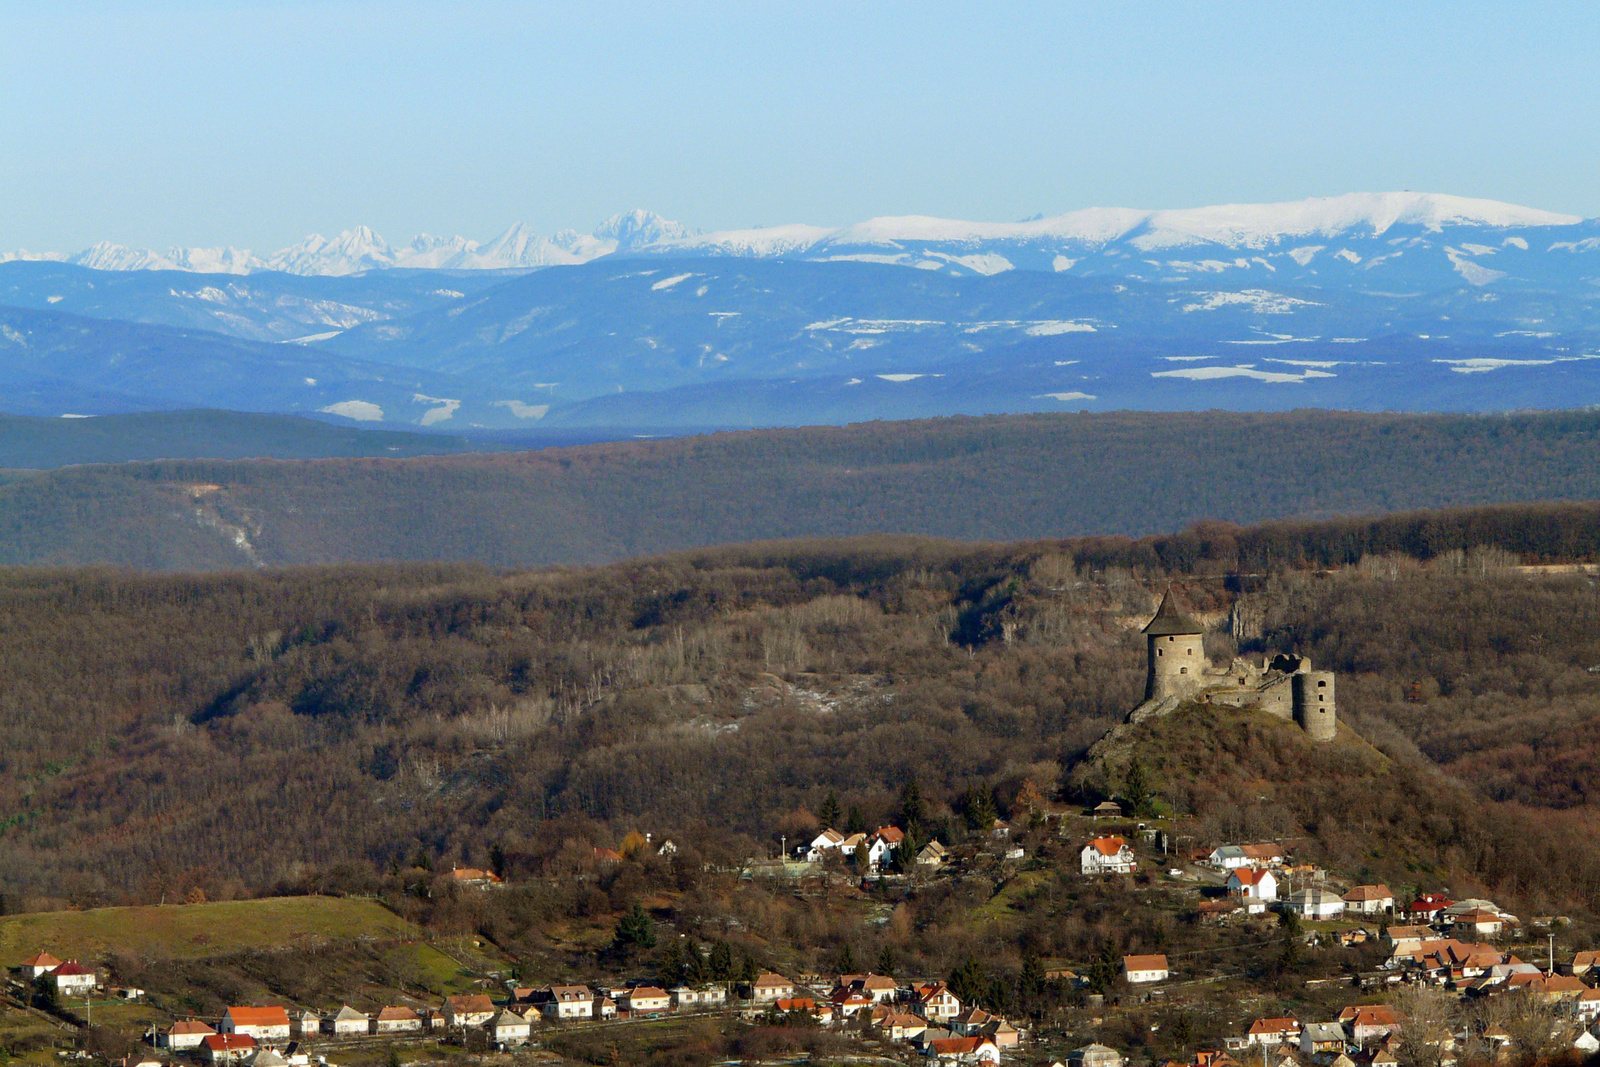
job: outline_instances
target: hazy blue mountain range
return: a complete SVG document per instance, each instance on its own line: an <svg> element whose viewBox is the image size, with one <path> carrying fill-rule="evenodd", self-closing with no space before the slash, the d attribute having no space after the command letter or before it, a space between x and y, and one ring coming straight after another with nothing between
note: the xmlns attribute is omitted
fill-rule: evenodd
<svg viewBox="0 0 1600 1067"><path fill-rule="evenodd" d="M834 231L800 227L694 236L643 212L616 218L603 227L608 253L546 269L370 269L350 274L110 271L41 260L0 263L0 410L29 415L97 414L204 406L447 429L554 427L671 428L794 424L1034 410L1347 408L1371 410L1499 410L1600 404L1600 224L1502 204L1411 193L1176 212L1093 211L1005 226L894 218Z"/></svg>

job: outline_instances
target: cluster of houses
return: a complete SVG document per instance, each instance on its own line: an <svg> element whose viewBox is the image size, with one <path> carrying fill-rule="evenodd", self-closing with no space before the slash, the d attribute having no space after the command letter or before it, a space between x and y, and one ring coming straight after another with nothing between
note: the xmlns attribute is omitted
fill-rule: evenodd
<svg viewBox="0 0 1600 1067"><path fill-rule="evenodd" d="M854 860L859 851L867 871L879 871L889 866L892 856L905 842L904 832L896 826L885 826L870 834L862 833L843 834L831 827L823 830L809 843L798 846L794 851L795 857L809 863L820 863L832 855ZM935 839L918 851L915 860L917 865L938 867L949 860L949 851Z"/></svg>
<svg viewBox="0 0 1600 1067"><path fill-rule="evenodd" d="M514 987L500 1004L484 993L449 996L438 1009L393 1005L368 1013L346 1005L327 1013L274 1006L233 1006L215 1021L188 1017L147 1035L156 1047L214 1064L244 1067L303 1067L311 1062L304 1043L316 1039L356 1039L364 1037L481 1033L495 1048L514 1048L531 1040L536 1025L614 1019L650 1019L673 1013L721 1010L730 1006L730 991L720 984L666 990L646 983L608 989L577 985ZM999 1051L1017 1045L1024 1035L1005 1019L961 1002L942 980L906 985L876 974L840 975L826 996L815 991L828 983L800 983L779 974L766 973L736 987L739 1009L752 1017L772 1013L804 1015L822 1026L870 1031L889 1041L908 1043L936 1061L952 1063L999 1063Z"/></svg>

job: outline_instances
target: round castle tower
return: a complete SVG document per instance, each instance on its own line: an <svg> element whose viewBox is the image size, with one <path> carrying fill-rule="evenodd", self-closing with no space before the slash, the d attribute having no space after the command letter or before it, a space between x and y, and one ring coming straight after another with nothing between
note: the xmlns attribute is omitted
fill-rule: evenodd
<svg viewBox="0 0 1600 1067"><path fill-rule="evenodd" d="M1207 662L1203 649L1203 627L1180 610L1170 589L1164 595L1155 617L1142 630L1147 638L1148 658L1146 700L1161 700L1171 697L1188 697L1204 686L1202 674Z"/></svg>
<svg viewBox="0 0 1600 1067"><path fill-rule="evenodd" d="M1335 674L1328 671L1308 670L1292 675L1292 699L1294 719L1312 739L1320 741L1334 740L1337 730L1335 695Z"/></svg>

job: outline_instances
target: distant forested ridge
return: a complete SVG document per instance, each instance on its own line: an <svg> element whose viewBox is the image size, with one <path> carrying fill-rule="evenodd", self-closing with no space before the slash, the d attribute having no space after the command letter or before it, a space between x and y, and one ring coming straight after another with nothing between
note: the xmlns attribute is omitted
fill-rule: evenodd
<svg viewBox="0 0 1600 1067"><path fill-rule="evenodd" d="M1272 414L1206 413L1055 414L869 423L588 445L511 454L309 461L176 461L83 467L9 479L0 488L0 563L66 565L98 563L168 570L389 560L472 561L497 566L585 563L751 540L900 533L978 541L1095 535L1145 536L1212 521L1247 523L1518 502L1600 499L1600 411L1478 416L1296 412ZM1523 527L1523 553L1587 554L1585 520L1555 510ZM1359 527L1398 549L1426 551L1438 535L1421 519L1418 528ZM1191 555L1227 532L1201 531L1168 547ZM1327 545L1314 549L1329 558L1385 548L1351 541L1341 554ZM1292 531L1274 527L1270 559L1281 559ZM1267 548L1247 540L1238 544L1241 567ZM1472 523L1504 524L1505 516L1486 512ZM1538 531L1538 523L1554 523L1565 542Z"/></svg>

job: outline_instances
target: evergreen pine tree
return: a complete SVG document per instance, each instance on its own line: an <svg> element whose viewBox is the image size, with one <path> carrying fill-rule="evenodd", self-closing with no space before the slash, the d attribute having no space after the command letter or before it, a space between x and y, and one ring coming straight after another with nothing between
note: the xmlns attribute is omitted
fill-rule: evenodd
<svg viewBox="0 0 1600 1067"><path fill-rule="evenodd" d="M913 777L904 786L901 797L901 828L909 832L921 823L924 815L923 804L918 781Z"/></svg>
<svg viewBox="0 0 1600 1067"><path fill-rule="evenodd" d="M841 817L841 810L840 803L835 793L830 791L818 811L818 818L822 825L823 829L836 829Z"/></svg>
<svg viewBox="0 0 1600 1067"><path fill-rule="evenodd" d="M718 940L712 947L708 958L709 970L714 981L728 981L734 977L734 968L731 948L726 941Z"/></svg>

